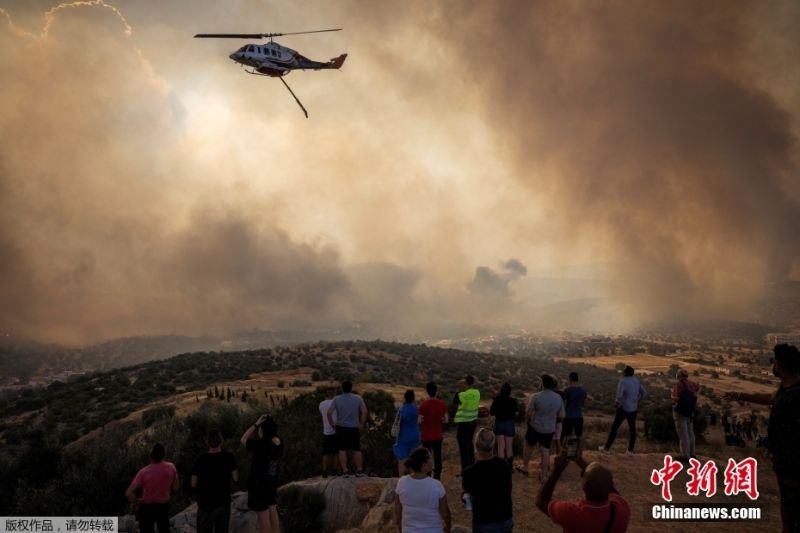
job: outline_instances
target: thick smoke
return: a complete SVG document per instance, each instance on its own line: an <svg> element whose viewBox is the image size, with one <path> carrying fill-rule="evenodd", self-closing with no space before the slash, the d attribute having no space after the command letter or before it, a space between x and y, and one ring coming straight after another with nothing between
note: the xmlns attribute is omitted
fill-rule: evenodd
<svg viewBox="0 0 800 533"><path fill-rule="evenodd" d="M494 300L498 299L505 300L510 300L511 296L509 287L512 282L527 274L527 268L519 261L515 259L511 259L500 265L500 273L489 267L483 266L477 267L473 278L467 285L468 290L473 294L480 297L484 297Z"/></svg>
<svg viewBox="0 0 800 533"><path fill-rule="evenodd" d="M466 67L470 82L482 87L484 114L503 125L496 130L509 146L516 176L551 203L548 238L565 242L562 252L591 250L599 260L613 262L616 296L644 318L690 312L737 313L770 281L785 279L800 256L796 118L780 105L780 93L798 96L797 72L773 92L767 79L752 75L761 60L784 66L799 42L795 26L776 20L763 4L744 2L476 2L449 19L446 40ZM800 21L798 3L778 3L783 17ZM771 48L755 49L757 37L771 32Z"/></svg>
<svg viewBox="0 0 800 533"><path fill-rule="evenodd" d="M766 284L800 272L800 222L797 137L800 6L796 3L692 2L407 2L402 4L318 3L269 7L251 0L154 3L146 2L0 2L0 299L0 330L49 340L83 342L123 335L162 333L214 333L250 327L299 328L373 319L397 328L398 335L441 323L506 323L592 329L681 314L741 317ZM351 52L343 72L302 73L288 78L312 112L306 122L280 84L242 74L226 60L232 42L199 42L189 36L200 31L291 31L344 25L346 32L286 42L314 59ZM546 314L567 299L569 311ZM576 306L588 310L578 324ZM498 258L516 257L490 268Z"/></svg>

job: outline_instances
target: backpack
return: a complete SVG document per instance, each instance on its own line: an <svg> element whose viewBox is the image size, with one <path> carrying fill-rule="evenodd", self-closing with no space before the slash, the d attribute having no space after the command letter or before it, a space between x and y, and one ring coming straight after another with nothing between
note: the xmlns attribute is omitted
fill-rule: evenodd
<svg viewBox="0 0 800 533"><path fill-rule="evenodd" d="M682 388L679 394L678 401L675 407L675 410L680 416L691 417L694 413L697 401L697 397L687 386L685 382L681 381Z"/></svg>

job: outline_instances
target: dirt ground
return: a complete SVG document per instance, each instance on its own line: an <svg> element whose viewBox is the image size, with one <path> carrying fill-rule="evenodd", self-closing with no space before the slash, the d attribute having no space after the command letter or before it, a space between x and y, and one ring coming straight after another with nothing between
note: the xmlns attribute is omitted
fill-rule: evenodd
<svg viewBox="0 0 800 533"><path fill-rule="evenodd" d="M701 532L734 531L753 532L780 531L777 485L769 461L749 450L730 449L720 446L722 434L718 427L710 431L710 442L699 447L699 458L703 462L713 458L719 470L717 494L708 500L704 495L694 497L687 495L685 485L689 477L682 471L671 485L675 503L729 504L761 508L761 520L747 522L656 522L650 518L652 505L663 504L659 487L653 485L649 479L652 471L663 467L664 451L656 451L642 438L636 447L643 451L630 457L624 453L627 436L620 433L612 454L606 454L596 451L586 451L583 456L589 461L599 461L613 471L616 488L630 503L632 512L628 532L692 531ZM538 452L534 452L530 479L515 471L513 478L513 511L515 532L558 532L562 529L535 507L535 499L541 484L538 479L539 469ZM745 495L724 496L723 472L729 456L739 461L750 453L759 460L757 484L760 494L759 500L752 502ZM443 482L446 487L454 524L470 526L472 514L465 510L460 499L462 482L456 475L459 471L457 445L453 434L446 435L444 449ZM577 466L570 464L555 489L554 499L578 500L582 497L580 472ZM587 449L596 449L605 437L605 432L587 436ZM521 463L518 456L515 463Z"/></svg>
<svg viewBox="0 0 800 533"><path fill-rule="evenodd" d="M614 369L616 365L622 362L635 368L637 373L645 374L668 371L671 365L676 364L691 371L698 370L707 370L711 367L694 363L687 363L674 356L664 357L645 354L635 354L637 355L623 356L618 355L581 358L574 357L556 358L556 360L572 363L581 363L608 369ZM689 378L705 387L711 387L717 392L775 392L776 386L752 382L723 374L716 379L705 374Z"/></svg>

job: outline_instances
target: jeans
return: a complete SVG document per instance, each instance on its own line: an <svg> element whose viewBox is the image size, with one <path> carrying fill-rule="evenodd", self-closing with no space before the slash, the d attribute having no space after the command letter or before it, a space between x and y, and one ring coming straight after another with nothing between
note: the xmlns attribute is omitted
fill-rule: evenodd
<svg viewBox="0 0 800 533"><path fill-rule="evenodd" d="M780 498L782 521L784 525L784 531L788 531L794 533L800 532L800 479L784 477L776 472L778 481Z"/></svg>
<svg viewBox="0 0 800 533"><path fill-rule="evenodd" d="M513 520L511 518L503 522L490 524L477 524L473 523L472 529L473 533L512 533L513 529Z"/></svg>
<svg viewBox="0 0 800 533"><path fill-rule="evenodd" d="M441 480L442 464L442 446L443 440L439 440L437 441L423 441L422 446L429 450L432 453L434 461L434 466L433 477L438 480Z"/></svg>
<svg viewBox="0 0 800 533"><path fill-rule="evenodd" d="M679 441L680 453L683 458L695 457L695 437L692 417L687 417L679 414L675 411L673 411L673 417Z"/></svg>
<svg viewBox="0 0 800 533"><path fill-rule="evenodd" d="M137 517L141 533L154 533L154 526L157 526L159 533L170 533L169 512L169 502L164 503L141 503L138 510Z"/></svg>
<svg viewBox="0 0 800 533"><path fill-rule="evenodd" d="M473 435L477 426L477 421L457 423L457 440L459 448L460 461L462 472L466 467L470 466L475 462L474 455Z"/></svg>
<svg viewBox="0 0 800 533"><path fill-rule="evenodd" d="M223 507L198 508L197 515L197 533L228 533L230 517L230 504Z"/></svg>
<svg viewBox="0 0 800 533"><path fill-rule="evenodd" d="M621 425L623 420L626 420L629 428L629 438L628 451L633 452L636 439L636 421L637 411L629 412L624 411L622 408L618 408L605 446L606 451L610 449L617 435L617 431Z"/></svg>

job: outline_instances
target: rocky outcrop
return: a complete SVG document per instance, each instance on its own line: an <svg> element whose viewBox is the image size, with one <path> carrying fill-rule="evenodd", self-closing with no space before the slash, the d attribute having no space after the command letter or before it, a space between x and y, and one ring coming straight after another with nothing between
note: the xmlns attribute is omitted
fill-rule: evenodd
<svg viewBox="0 0 800 533"><path fill-rule="evenodd" d="M398 533L393 521L394 503L394 489L398 478L339 478L314 478L293 482L280 487L278 495L279 502L281 498L281 493L290 490L299 491L301 496L319 494L323 496L325 501L325 508L320 517L324 533ZM256 513L247 508L247 492L237 492L232 497L229 533L258 533ZM188 506L170 519L173 533L196 533L197 503ZM120 517L119 528L120 533L138 533L138 528L132 515ZM455 525L453 532L470 531ZM284 525L284 533L289 533Z"/></svg>
<svg viewBox="0 0 800 533"><path fill-rule="evenodd" d="M393 500L395 479L366 477L360 478L355 477L349 478L338 477L334 478L314 478L293 482L283 486L279 490L279 499L281 492L289 490L298 490L302 493L312 493L323 494L325 501L325 509L322 515L323 532L329 533L356 528L361 528L362 523L373 508L380 506L388 499L390 504ZM380 531L374 528L370 531ZM373 522L378 519L373 517Z"/></svg>
<svg viewBox="0 0 800 533"><path fill-rule="evenodd" d="M248 508L247 503L247 492L237 492L232 495L231 512L229 527L229 533L258 533L256 513ZM195 503L186 508L182 511L171 518L171 528L174 533L196 533L197 504Z"/></svg>

